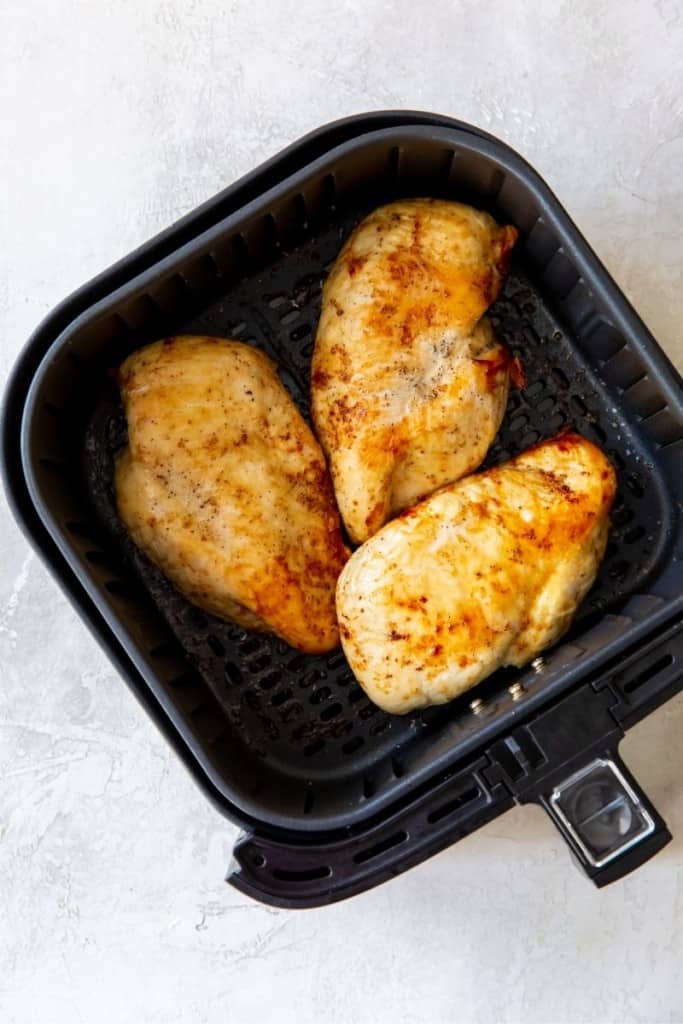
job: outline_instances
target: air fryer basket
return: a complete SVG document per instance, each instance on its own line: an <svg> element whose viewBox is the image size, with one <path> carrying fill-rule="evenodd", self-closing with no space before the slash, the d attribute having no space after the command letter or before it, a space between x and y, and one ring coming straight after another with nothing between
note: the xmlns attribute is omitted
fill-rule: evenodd
<svg viewBox="0 0 683 1024"><path fill-rule="evenodd" d="M615 749L623 727L680 684L676 644L680 644L683 417L679 383L654 343L545 186L525 163L496 141L448 123L414 125L389 116L365 127L360 119L347 140L320 150L295 167L296 148L282 158L288 175L213 223L206 207L182 225L185 241L133 278L117 282L63 325L34 376L22 419L23 470L33 505L104 620L97 628L118 641L186 744L185 756L205 775L222 808L256 834L237 849L241 866L231 880L264 899L295 904L323 902L365 887L429 854L503 810L515 797L544 803L586 869L602 885L666 841L664 825L620 764ZM246 632L191 607L130 542L116 519L112 490L113 456L125 439L125 425L109 371L137 346L169 333L203 333L240 338L271 353L302 413L308 415L308 376L323 279L348 232L368 210L395 197L426 194L470 201L517 225L521 233L510 280L492 313L499 332L522 360L528 386L512 394L503 426L488 461L498 462L570 424L605 449L616 464L620 483L609 549L597 581L566 640L528 671L500 671L470 694L448 705L400 718L379 712L356 684L340 650L322 658L302 655L276 639ZM586 846L565 814L560 780L596 759L631 805L632 830L607 862Z"/></svg>

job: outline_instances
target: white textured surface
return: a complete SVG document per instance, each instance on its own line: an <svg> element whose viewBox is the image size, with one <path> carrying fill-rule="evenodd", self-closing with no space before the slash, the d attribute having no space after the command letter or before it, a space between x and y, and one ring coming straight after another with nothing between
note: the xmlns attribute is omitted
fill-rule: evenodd
<svg viewBox="0 0 683 1024"><path fill-rule="evenodd" d="M683 700L673 701L632 732L622 750L676 835L672 844L640 872L600 894L579 876L540 811L519 809L392 883L338 907L300 913L277 912L246 901L222 883L235 831L211 809L147 720L16 530L3 503L0 510L0 1016L1 1024L263 1022L565 1022L683 1022L683 804L682 761ZM682 368L683 207L683 10L677 0L554 3L434 0L431 4L346 0L334 5L202 0L107 0L6 0L0 3L0 91L3 127L0 148L0 375L4 376L33 326L71 289L307 130L338 116L370 108L409 107L442 111L480 124L515 145L549 181L661 342Z"/></svg>

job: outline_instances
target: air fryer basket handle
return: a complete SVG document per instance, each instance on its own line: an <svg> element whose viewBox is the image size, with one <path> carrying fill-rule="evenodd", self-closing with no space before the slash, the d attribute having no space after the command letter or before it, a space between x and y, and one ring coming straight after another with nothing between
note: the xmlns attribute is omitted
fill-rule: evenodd
<svg viewBox="0 0 683 1024"><path fill-rule="evenodd" d="M565 839L576 862L599 888L624 876L645 862L670 841L671 835L665 823L626 767L615 748L593 756L564 779L555 782L547 791L538 794L537 798Z"/></svg>
<svg viewBox="0 0 683 1024"><path fill-rule="evenodd" d="M485 774L489 783L502 783L518 803L540 803L559 830L584 873L599 887L621 878L653 856L672 839L667 826L619 756L618 749L626 728L682 687L683 624L677 622L592 682L586 684L521 724L487 750L491 765Z"/></svg>

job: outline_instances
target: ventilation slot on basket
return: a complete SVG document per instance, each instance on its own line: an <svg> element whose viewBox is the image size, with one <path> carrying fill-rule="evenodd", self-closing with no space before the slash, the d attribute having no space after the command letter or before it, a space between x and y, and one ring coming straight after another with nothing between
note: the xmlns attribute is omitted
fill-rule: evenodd
<svg viewBox="0 0 683 1024"><path fill-rule="evenodd" d="M281 323L286 326L296 321L301 315L299 309L290 309L281 316Z"/></svg>
<svg viewBox="0 0 683 1024"><path fill-rule="evenodd" d="M144 331L151 329L152 325L158 325L160 318L161 311L159 306L148 293L144 293L131 301L121 309L121 314L126 325L127 330L131 332Z"/></svg>
<svg viewBox="0 0 683 1024"><path fill-rule="evenodd" d="M365 776L363 779L363 797L366 799L370 799L374 795L376 788L375 784L369 777Z"/></svg>
<svg viewBox="0 0 683 1024"><path fill-rule="evenodd" d="M320 719L323 721L327 721L338 716L343 710L341 703L336 702L324 708L320 715Z"/></svg>
<svg viewBox="0 0 683 1024"><path fill-rule="evenodd" d="M683 430L677 420L671 414L668 408L666 407L661 409L655 414L647 420L646 425L647 433L659 447L663 447L676 442L683 438Z"/></svg>
<svg viewBox="0 0 683 1024"><path fill-rule="evenodd" d="M547 266L557 249L557 238L545 223L542 217L538 217L525 238L523 243L528 254L532 261L539 267Z"/></svg>
<svg viewBox="0 0 683 1024"><path fill-rule="evenodd" d="M300 718L304 713L304 707L297 701L291 701L279 710L280 721L284 724L288 724Z"/></svg>
<svg viewBox="0 0 683 1024"><path fill-rule="evenodd" d="M446 149L443 153L443 165L442 176L445 182L449 184L453 170L453 169L456 158L456 152L452 149Z"/></svg>
<svg viewBox="0 0 683 1024"><path fill-rule="evenodd" d="M553 377L556 383L564 390L568 389L570 385L570 382L566 374L560 369L554 366L551 371Z"/></svg>
<svg viewBox="0 0 683 1024"><path fill-rule="evenodd" d="M356 864L362 864L378 857L394 847L400 845L408 839L408 833L402 830L397 832L378 843L364 850L360 851L354 855L353 859Z"/></svg>
<svg viewBox="0 0 683 1024"><path fill-rule="evenodd" d="M307 324L301 324L290 332L290 339L294 342L298 342L312 333L312 329L311 325L306 323Z"/></svg>
<svg viewBox="0 0 683 1024"><path fill-rule="evenodd" d="M240 645L241 654L248 657L261 649L261 637L251 633Z"/></svg>
<svg viewBox="0 0 683 1024"><path fill-rule="evenodd" d="M218 280L223 276L218 256L212 252L206 252L201 258L200 264L202 271L206 272L208 276Z"/></svg>
<svg viewBox="0 0 683 1024"><path fill-rule="evenodd" d="M361 748L365 742L364 738L360 736L355 736L342 745L342 752L347 755L351 755Z"/></svg>
<svg viewBox="0 0 683 1024"><path fill-rule="evenodd" d="M330 212L334 212L336 208L337 196L337 188L334 174L330 173L323 178L322 185L322 205L327 208Z"/></svg>
<svg viewBox="0 0 683 1024"><path fill-rule="evenodd" d="M630 694L637 690L667 668L673 664L674 659L671 654L666 654L661 657L651 665L644 669L631 679L624 683L621 688L624 693Z"/></svg>
<svg viewBox="0 0 683 1024"><path fill-rule="evenodd" d="M91 525L86 524L74 521L67 521L65 525L68 531L75 536L79 538L94 542L98 539L97 534Z"/></svg>
<svg viewBox="0 0 683 1024"><path fill-rule="evenodd" d="M276 670L267 674L260 679L258 684L261 689L266 690L270 690L282 682L282 675L280 671Z"/></svg>
<svg viewBox="0 0 683 1024"><path fill-rule="evenodd" d="M123 600L134 602L139 602L141 597L139 589L129 581L116 579L105 582L105 588L110 594Z"/></svg>
<svg viewBox="0 0 683 1024"><path fill-rule="evenodd" d="M625 484L631 492L634 495L638 498L643 498L645 494L645 490L643 482L634 473L625 477Z"/></svg>
<svg viewBox="0 0 683 1024"><path fill-rule="evenodd" d="M435 824L463 807L478 797L480 792L478 788L473 786L461 794L445 803L433 811L428 815L427 820L430 824Z"/></svg>
<svg viewBox="0 0 683 1024"><path fill-rule="evenodd" d="M90 564L107 569L110 572L115 571L117 567L114 559L108 553L97 550L89 550L85 552L85 557Z"/></svg>
<svg viewBox="0 0 683 1024"><path fill-rule="evenodd" d="M505 182L505 175L501 170L495 169L490 175L486 183L485 188L487 194L490 200L494 200L498 196L502 189Z"/></svg>
<svg viewBox="0 0 683 1024"><path fill-rule="evenodd" d="M395 146L390 149L389 153L386 173L387 181L397 183L401 173L401 168L403 153L402 147Z"/></svg>
<svg viewBox="0 0 683 1024"><path fill-rule="evenodd" d="M604 363L612 358L624 348L625 342L623 337L613 326L601 320L585 339L588 350Z"/></svg>
<svg viewBox="0 0 683 1024"><path fill-rule="evenodd" d="M640 418L641 422L645 422L660 412L667 407L665 402L658 397L647 405L643 405Z"/></svg>
<svg viewBox="0 0 683 1024"><path fill-rule="evenodd" d="M639 355L624 346L617 354L618 358L613 355L609 361L609 366L602 368L605 375L609 377L609 383L623 391L627 391L643 378L645 371L644 365Z"/></svg>
<svg viewBox="0 0 683 1024"><path fill-rule="evenodd" d="M573 264L561 247L555 251L544 270L543 278L553 293L557 302L562 302L574 288L578 281L578 274Z"/></svg>
<svg viewBox="0 0 683 1024"><path fill-rule="evenodd" d="M240 668L235 664L229 661L225 665L224 675L227 684L231 686L239 686L243 681L243 677Z"/></svg>
<svg viewBox="0 0 683 1024"><path fill-rule="evenodd" d="M297 882L301 883L325 879L331 876L332 871L329 866L323 865L323 866L296 871L277 868L273 869L273 876L277 879L282 881Z"/></svg>
<svg viewBox="0 0 683 1024"><path fill-rule="evenodd" d="M605 432L601 426L597 423L591 423L588 430L600 444L604 445L607 440L607 436Z"/></svg>
<svg viewBox="0 0 683 1024"><path fill-rule="evenodd" d="M149 656L153 658L176 658L183 655L172 642L164 641L149 649Z"/></svg>
<svg viewBox="0 0 683 1024"><path fill-rule="evenodd" d="M194 682L189 672L185 671L174 677L169 680L168 686L174 689L180 688L192 683Z"/></svg>
<svg viewBox="0 0 683 1024"><path fill-rule="evenodd" d="M225 647L218 637L210 633L207 637L207 643L208 645L216 656L221 657L225 657Z"/></svg>
<svg viewBox="0 0 683 1024"><path fill-rule="evenodd" d="M284 689L286 690L279 691L272 697L270 702L272 707L278 707L283 704L293 696L293 693L291 689Z"/></svg>
<svg viewBox="0 0 683 1024"><path fill-rule="evenodd" d="M176 273L153 287L150 292L151 297L165 317L178 315L182 310L187 310L194 296L191 288L181 274Z"/></svg>
<svg viewBox="0 0 683 1024"><path fill-rule="evenodd" d="M245 237L240 233L232 237L232 247L235 264L239 273L244 273L247 269L249 258L249 248Z"/></svg>
<svg viewBox="0 0 683 1024"><path fill-rule="evenodd" d="M282 236L282 243L288 247L297 243L305 233L308 227L308 207L304 194L300 192L291 197L284 210L280 214L280 229Z"/></svg>
<svg viewBox="0 0 683 1024"><path fill-rule="evenodd" d="M267 213L263 218L262 224L263 230L263 243L265 247L264 251L269 253L275 249L279 249L280 245L278 227L275 218L272 213Z"/></svg>
<svg viewBox="0 0 683 1024"><path fill-rule="evenodd" d="M329 687L323 687L318 690L313 691L310 696L310 703L316 705L321 703L328 699L331 694L331 691Z"/></svg>

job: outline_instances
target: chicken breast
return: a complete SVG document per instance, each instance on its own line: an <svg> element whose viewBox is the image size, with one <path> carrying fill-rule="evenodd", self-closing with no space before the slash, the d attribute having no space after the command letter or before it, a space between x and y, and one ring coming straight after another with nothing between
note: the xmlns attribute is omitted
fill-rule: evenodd
<svg viewBox="0 0 683 1024"><path fill-rule="evenodd" d="M505 665L522 666L561 637L594 580L606 547L609 511L616 490L615 474L609 461L594 445L577 435L567 434L536 446L507 463L444 488L385 527L352 555L341 575L337 586L337 608L343 648L352 670L370 698L384 710L398 714L451 700Z"/></svg>
<svg viewBox="0 0 683 1024"><path fill-rule="evenodd" d="M314 653L327 651L339 644L334 600L336 580L348 554L343 543L331 484L321 449L279 380L274 363L263 353L241 342L183 335L159 341L131 355L120 369L120 385L128 424L129 446L116 462L115 487L119 515L137 545L193 603L212 613L248 628L273 632L299 650Z"/></svg>
<svg viewBox="0 0 683 1024"><path fill-rule="evenodd" d="M338 505L350 537L362 543L396 513L442 485L472 471L481 463L500 425L507 399L511 359L508 351L496 338L484 313L499 294L517 233L513 226L501 227L487 214L455 202L415 198L380 207L359 225L345 244L325 284L312 367L311 391L314 426L329 460Z"/></svg>

